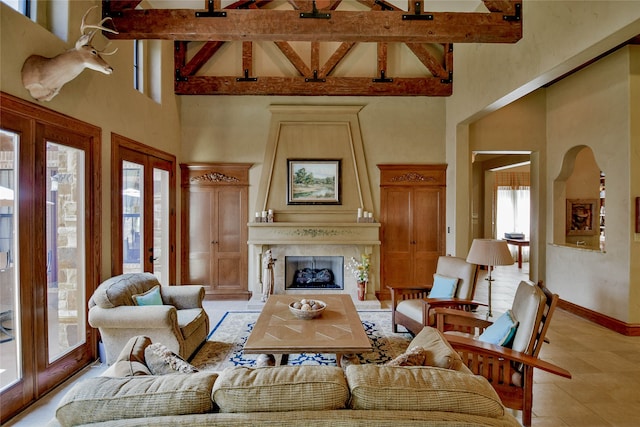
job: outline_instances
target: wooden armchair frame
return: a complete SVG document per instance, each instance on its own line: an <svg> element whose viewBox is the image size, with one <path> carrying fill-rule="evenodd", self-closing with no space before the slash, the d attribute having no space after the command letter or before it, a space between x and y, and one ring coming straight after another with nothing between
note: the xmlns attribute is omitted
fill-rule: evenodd
<svg viewBox="0 0 640 427"><path fill-rule="evenodd" d="M460 296L460 292L465 293L464 297L458 297L449 299L428 297L431 287L417 286L388 285L391 295L392 324L394 332L398 332L398 325L404 326L412 335L416 335L426 326L435 326L435 318L431 310L437 307L451 308L469 311L480 305L487 305L472 299L475 292L478 273L478 265L466 263L465 259L448 256L440 256L436 273L454 277L465 276L463 280L470 282L464 286L459 286L456 295ZM419 300L421 305L415 305L417 312L421 310L421 315L410 316L397 310L398 304L406 300ZM465 266L471 269L471 274L458 274L454 270L456 264Z"/></svg>
<svg viewBox="0 0 640 427"><path fill-rule="evenodd" d="M571 375L567 370L538 358L539 353L558 299L558 294L553 294L539 282L537 286L545 293L546 301L542 308L542 312L534 328L532 336L526 351L519 351L479 341L473 336L481 333L493 323L480 316L473 313L443 308L435 308L436 326L440 331L455 330L456 334L449 332L445 332L446 339L459 354L466 365L473 373L487 378L498 394L506 407L522 411L523 426L530 426L532 421L533 373L536 368L570 379Z"/></svg>

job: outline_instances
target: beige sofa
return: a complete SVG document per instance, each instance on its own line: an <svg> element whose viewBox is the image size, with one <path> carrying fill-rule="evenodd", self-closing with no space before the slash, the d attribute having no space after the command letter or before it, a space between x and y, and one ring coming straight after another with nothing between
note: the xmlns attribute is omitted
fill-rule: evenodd
<svg viewBox="0 0 640 427"><path fill-rule="evenodd" d="M72 426L208 426L213 425L238 426L415 426L519 426L517 420L507 412L490 384L482 377L472 375L436 329L426 327L411 343L407 352L394 361L396 365L426 360L431 366L350 365L345 367L321 366L233 367L220 372L175 373L166 375L104 376L88 379L76 384L61 400L49 427ZM113 375L146 371L139 343L126 347L108 374Z"/></svg>
<svg viewBox="0 0 640 427"><path fill-rule="evenodd" d="M107 363L111 365L130 338L140 335L148 336L155 342L163 343L177 354L186 359L192 356L202 343L206 340L209 330L209 318L202 305L205 293L203 286L161 286L156 277L150 273L129 273L112 277L104 281L95 291L89 302L89 324L98 329L105 348ZM144 294L159 285L162 305L137 306L133 296Z"/></svg>

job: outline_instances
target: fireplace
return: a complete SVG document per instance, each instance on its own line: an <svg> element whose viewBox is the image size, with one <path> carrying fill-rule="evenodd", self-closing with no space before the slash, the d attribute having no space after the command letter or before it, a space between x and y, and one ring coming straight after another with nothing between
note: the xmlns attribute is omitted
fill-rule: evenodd
<svg viewBox="0 0 640 427"><path fill-rule="evenodd" d="M344 289L343 275L344 269L344 256L285 256L285 289L333 289L340 290Z"/></svg>

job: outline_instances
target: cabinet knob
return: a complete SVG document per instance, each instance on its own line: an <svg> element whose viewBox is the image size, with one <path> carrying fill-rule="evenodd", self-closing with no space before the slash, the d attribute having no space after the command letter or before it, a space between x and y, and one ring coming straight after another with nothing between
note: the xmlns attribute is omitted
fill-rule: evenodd
<svg viewBox="0 0 640 427"><path fill-rule="evenodd" d="M212 241L211 244L218 244L218 241Z"/></svg>

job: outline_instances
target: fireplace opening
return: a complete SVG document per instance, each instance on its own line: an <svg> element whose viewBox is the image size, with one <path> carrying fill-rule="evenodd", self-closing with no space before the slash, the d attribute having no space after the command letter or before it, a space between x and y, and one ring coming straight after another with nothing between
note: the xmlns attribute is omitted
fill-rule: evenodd
<svg viewBox="0 0 640 427"><path fill-rule="evenodd" d="M343 275L344 269L344 256L285 256L285 289L344 289Z"/></svg>

